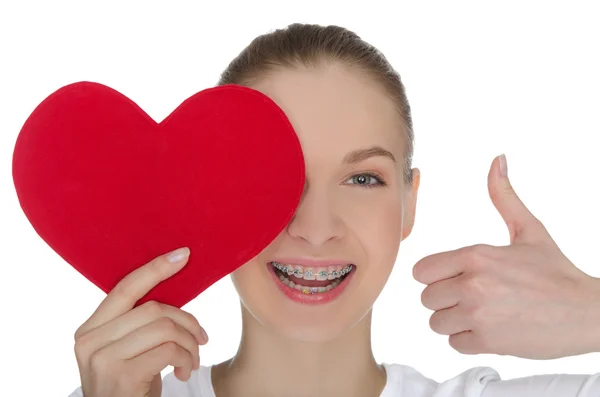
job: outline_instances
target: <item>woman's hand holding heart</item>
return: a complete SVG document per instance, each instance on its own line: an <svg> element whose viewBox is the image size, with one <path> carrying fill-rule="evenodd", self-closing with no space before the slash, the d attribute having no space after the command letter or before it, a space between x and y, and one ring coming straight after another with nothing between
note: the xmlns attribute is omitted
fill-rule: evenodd
<svg viewBox="0 0 600 397"><path fill-rule="evenodd" d="M164 255L135 270L123 279L107 296L88 320L75 332L75 351L80 372L83 393L87 397L140 396L160 397L162 388L161 371L169 365L175 366L175 376L182 381L188 380L192 370L199 368L199 346L207 343L208 339L204 330L192 315L175 307L151 301L135 307L136 302L157 284L173 275L183 268L189 257L189 249L185 248L173 252L182 255L171 257Z"/></svg>
<svg viewBox="0 0 600 397"><path fill-rule="evenodd" d="M488 187L491 199L508 227L511 245L499 247L481 244L428 256L416 263L413 273L417 281L427 285L422 294L422 304L434 312L430 320L430 326L435 332L450 336L449 344L459 352L469 354L487 353L535 359L549 359L600 351L600 280L583 273L563 254L540 221L533 216L514 192L507 176L501 172L500 160L498 157L492 165L488 178Z"/></svg>

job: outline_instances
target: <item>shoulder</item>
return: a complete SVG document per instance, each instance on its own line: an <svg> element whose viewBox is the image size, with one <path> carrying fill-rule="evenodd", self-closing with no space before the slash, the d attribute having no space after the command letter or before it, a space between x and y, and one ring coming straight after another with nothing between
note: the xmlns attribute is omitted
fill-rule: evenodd
<svg viewBox="0 0 600 397"><path fill-rule="evenodd" d="M486 367L475 367L461 373L451 379L439 382L427 377L415 369L406 365L382 363L387 372L387 383L381 397L409 396L422 397L479 396L489 382L500 380L500 376L494 369Z"/></svg>
<svg viewBox="0 0 600 397"><path fill-rule="evenodd" d="M380 397L396 397L400 396L423 397L572 397L600 397L600 373L588 375L566 374L549 374L502 380L497 371L488 367L476 367L465 371L445 381L437 382L425 376L413 368L398 364L383 364L388 375L387 385Z"/></svg>

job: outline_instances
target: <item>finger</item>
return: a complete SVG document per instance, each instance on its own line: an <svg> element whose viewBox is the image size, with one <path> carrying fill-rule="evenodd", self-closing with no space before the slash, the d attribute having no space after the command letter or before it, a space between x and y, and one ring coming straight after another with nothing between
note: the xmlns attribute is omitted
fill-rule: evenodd
<svg viewBox="0 0 600 397"><path fill-rule="evenodd" d="M440 310L452 307L458 304L460 299L460 276L459 276L433 283L427 286L423 291L421 295L421 303L427 308L431 310Z"/></svg>
<svg viewBox="0 0 600 397"><path fill-rule="evenodd" d="M485 350L480 342L476 334L471 331L463 331L449 336L449 343L451 347L460 353L468 355L491 353Z"/></svg>
<svg viewBox="0 0 600 397"><path fill-rule="evenodd" d="M467 248L462 248L456 250L438 253L427 256L418 261L413 268L413 276L417 282L428 285L446 279L458 276L464 272L467 252Z"/></svg>
<svg viewBox="0 0 600 397"><path fill-rule="evenodd" d="M118 340L108 345L98 352L109 357L116 357L123 360L130 359L168 342L174 342L189 352L197 364L199 361L199 347L194 336L169 318L163 317L147 325L137 329Z"/></svg>
<svg viewBox="0 0 600 397"><path fill-rule="evenodd" d="M539 221L523 203L513 188L511 183L508 177L501 174L500 169L500 155L493 160L488 176L488 189L489 195L493 204L503 219L508 228L510 237L510 244L516 243L519 239L525 239L532 242L537 241L545 236L545 230Z"/></svg>
<svg viewBox="0 0 600 397"><path fill-rule="evenodd" d="M84 333L119 316L132 309L138 300L145 296L149 291L161 282L176 274L187 262L190 253L189 248L184 247L167 254L158 257L146 264L138 268L126 276L112 289L93 314L79 329L77 333ZM175 259L173 263L168 260L172 256L180 260ZM184 255L178 257L178 254Z"/></svg>
<svg viewBox="0 0 600 397"><path fill-rule="evenodd" d="M430 318L429 324L431 329L435 332L441 335L450 335L470 330L470 326L466 320L466 316L461 315L461 310L459 306L455 306L450 308L440 310L433 313Z"/></svg>
<svg viewBox="0 0 600 397"><path fill-rule="evenodd" d="M89 333L89 338L87 344L87 351L97 351L115 341L121 339L135 330L143 327L163 317L169 318L182 327L196 338L197 344L203 345L208 341L204 330L193 315L175 307L153 301L149 301L138 307L96 328Z"/></svg>
<svg viewBox="0 0 600 397"><path fill-rule="evenodd" d="M187 381L194 367L194 358L190 353L175 342L166 342L161 345L130 359L125 362L135 379L143 379L148 381L163 370L170 365L175 367L175 375L182 381Z"/></svg>

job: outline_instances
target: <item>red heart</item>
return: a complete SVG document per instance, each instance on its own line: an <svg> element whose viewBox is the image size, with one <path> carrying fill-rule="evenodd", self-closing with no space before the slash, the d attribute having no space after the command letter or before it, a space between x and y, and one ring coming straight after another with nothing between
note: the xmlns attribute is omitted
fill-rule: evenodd
<svg viewBox="0 0 600 397"><path fill-rule="evenodd" d="M18 137L13 156L13 180L22 209L40 237L67 262L105 292L109 292L125 275L157 256L183 246L191 248L190 260L183 270L152 289L137 305L152 299L180 308L214 283L257 255L283 230L292 218L303 191L305 177L303 156L298 138L283 111L269 97L249 88L233 85L207 89L191 96L163 121L158 124L133 102L115 90L96 83L80 82L63 87L44 100L27 119Z"/></svg>

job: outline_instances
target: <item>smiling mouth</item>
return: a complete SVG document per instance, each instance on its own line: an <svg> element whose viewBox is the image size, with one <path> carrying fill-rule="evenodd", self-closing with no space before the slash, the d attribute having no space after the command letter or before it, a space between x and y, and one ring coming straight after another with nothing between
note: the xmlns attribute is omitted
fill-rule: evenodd
<svg viewBox="0 0 600 397"><path fill-rule="evenodd" d="M329 292L339 286L340 284L355 268L353 264L330 266L326 268L305 268L301 266L288 265L276 262L269 262L280 281L289 288L308 294L316 294Z"/></svg>

